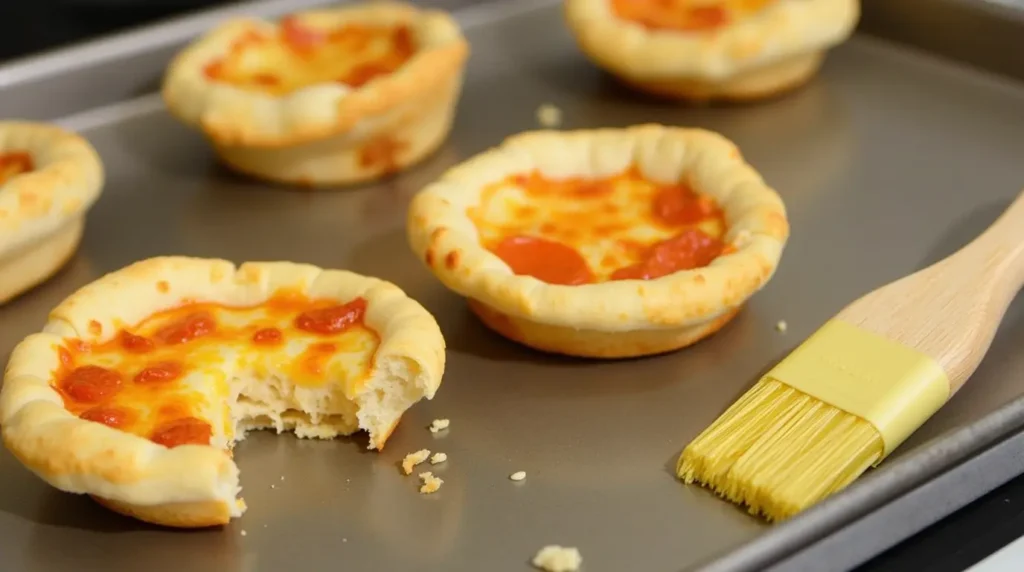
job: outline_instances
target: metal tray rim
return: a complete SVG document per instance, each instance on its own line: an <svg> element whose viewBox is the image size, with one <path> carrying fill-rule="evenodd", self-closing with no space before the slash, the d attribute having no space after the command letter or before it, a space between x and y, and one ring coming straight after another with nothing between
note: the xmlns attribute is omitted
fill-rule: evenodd
<svg viewBox="0 0 1024 572"><path fill-rule="evenodd" d="M0 89L21 83L42 79L59 73L100 64L118 59L128 53L134 53L178 45L193 39L197 34L228 18L257 16L271 18L291 12L333 5L351 4L358 0L255 0L190 13L98 38L17 58L0 64ZM475 4L457 9L455 16L465 26L481 25L492 19L500 19L518 12L528 12L544 4L544 0L518 0L514 3L491 0L481 0ZM427 7L443 4L443 0L418 0Z"/></svg>

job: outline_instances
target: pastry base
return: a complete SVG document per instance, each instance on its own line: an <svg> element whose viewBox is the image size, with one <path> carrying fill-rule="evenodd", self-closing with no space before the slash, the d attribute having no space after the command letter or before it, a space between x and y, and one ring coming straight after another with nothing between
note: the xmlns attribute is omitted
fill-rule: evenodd
<svg viewBox="0 0 1024 572"><path fill-rule="evenodd" d="M223 525L229 522L232 517L231 507L227 503L220 501L213 501L170 503L150 506L143 506L117 501L96 496L91 497L101 506L118 513L151 524L162 526L181 528L202 528ZM238 501L240 506L236 513L244 511L245 506L242 501Z"/></svg>
<svg viewBox="0 0 1024 572"><path fill-rule="evenodd" d="M10 257L0 260L0 305L49 279L68 262L78 248L84 229L84 216L70 221L53 233Z"/></svg>
<svg viewBox="0 0 1024 572"><path fill-rule="evenodd" d="M545 324L508 315L474 299L468 299L470 310L489 328L504 337L539 351L585 358L631 358L666 353L691 345L715 333L727 324L738 312L740 308L734 308L711 320L697 325L680 328L615 332L576 329Z"/></svg>
<svg viewBox="0 0 1024 572"><path fill-rule="evenodd" d="M426 158L439 148L451 130L457 101L461 89L462 77L458 76L427 97L415 99L379 119L364 119L365 127L358 125L350 131L324 139L283 147L249 147L225 146L212 142L221 161L232 170L260 179L306 188L359 184L376 180L406 169Z"/></svg>
<svg viewBox="0 0 1024 572"><path fill-rule="evenodd" d="M781 62L749 71L722 81L709 81L688 79L647 82L633 78L621 78L623 82L635 89L660 97L701 102L714 101L712 100L744 102L771 98L794 90L808 82L820 68L825 56L824 50L798 56Z"/></svg>
<svg viewBox="0 0 1024 572"><path fill-rule="evenodd" d="M229 504L219 500L173 503L146 506L122 502L90 494L95 502L112 511L154 525L176 528L206 528L224 525L244 512L247 508L243 499L236 500L237 508L234 512ZM375 445L379 451L383 449L384 444L400 423L400 417L390 426ZM263 430L272 428L255 426L249 430ZM353 432L358 431L357 427Z"/></svg>

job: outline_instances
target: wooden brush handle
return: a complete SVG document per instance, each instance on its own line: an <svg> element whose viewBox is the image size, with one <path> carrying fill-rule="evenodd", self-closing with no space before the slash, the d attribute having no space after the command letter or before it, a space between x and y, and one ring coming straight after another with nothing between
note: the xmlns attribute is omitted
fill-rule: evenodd
<svg viewBox="0 0 1024 572"><path fill-rule="evenodd" d="M952 394L960 389L982 360L1009 305L1024 284L1024 192L1022 192L999 218L982 234L954 254L926 268L872 292L847 306L837 317L918 350L935 359L948 375Z"/></svg>

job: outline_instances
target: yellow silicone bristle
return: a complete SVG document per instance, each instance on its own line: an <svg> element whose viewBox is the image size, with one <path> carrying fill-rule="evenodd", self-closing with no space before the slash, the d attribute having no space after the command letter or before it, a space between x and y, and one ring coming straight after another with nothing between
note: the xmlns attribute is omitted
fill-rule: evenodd
<svg viewBox="0 0 1024 572"><path fill-rule="evenodd" d="M734 503L745 505L751 513L761 515L770 521L783 520L803 510L851 483L883 455L884 445L881 435L870 423L770 378L764 378L685 448L679 460L677 473L686 483L699 482Z"/></svg>

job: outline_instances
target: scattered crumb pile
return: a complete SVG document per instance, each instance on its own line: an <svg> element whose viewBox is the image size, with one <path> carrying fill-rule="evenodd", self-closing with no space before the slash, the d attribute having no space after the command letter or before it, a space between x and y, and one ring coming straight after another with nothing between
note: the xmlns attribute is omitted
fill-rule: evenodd
<svg viewBox="0 0 1024 572"><path fill-rule="evenodd" d="M431 453L428 449L423 449L409 454L404 457L402 463L402 467L405 474L407 475L411 474L415 466L427 460Z"/></svg>
<svg viewBox="0 0 1024 572"><path fill-rule="evenodd" d="M542 127L549 128L554 128L560 126L562 122L562 110L550 103L543 104L537 109L536 114L537 120Z"/></svg>
<svg viewBox="0 0 1024 572"><path fill-rule="evenodd" d="M518 471L516 472L511 474L509 478L514 481L521 481L525 479L526 475L525 471Z"/></svg>
<svg viewBox="0 0 1024 572"><path fill-rule="evenodd" d="M556 545L549 545L541 549L534 557L532 563L534 566L547 572L578 572L582 563L582 558L577 548L573 547L563 547Z"/></svg>
<svg viewBox="0 0 1024 572"><path fill-rule="evenodd" d="M447 454L442 452L434 453L432 457L429 449L422 449L407 455L403 458L401 466L405 475L410 475L416 466L429 460L430 464L436 465L447 461ZM436 492L440 488L444 481L428 471L418 475L422 482L419 491L422 495ZM448 419L435 419L428 428L433 434L447 429L451 423Z"/></svg>
<svg viewBox="0 0 1024 572"><path fill-rule="evenodd" d="M418 475L423 483L419 490L420 494L428 494L436 492L441 486L443 484L443 480L433 475L432 472L423 472Z"/></svg>

